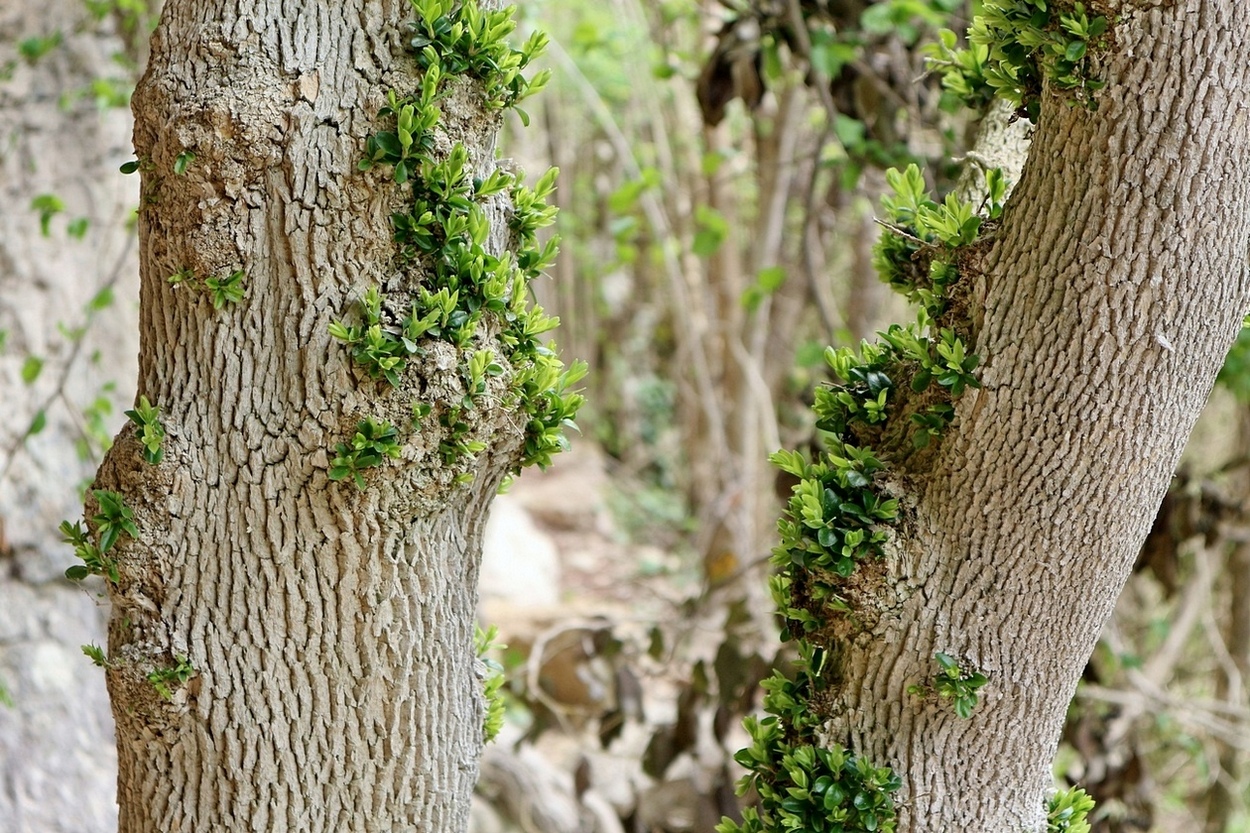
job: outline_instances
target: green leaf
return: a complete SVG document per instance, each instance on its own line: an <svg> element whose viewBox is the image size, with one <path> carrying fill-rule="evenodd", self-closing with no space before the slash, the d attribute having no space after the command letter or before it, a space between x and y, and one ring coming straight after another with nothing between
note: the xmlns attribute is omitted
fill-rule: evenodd
<svg viewBox="0 0 1250 833"><path fill-rule="evenodd" d="M88 303L86 308L90 312L94 312L103 310L109 307L114 303L115 297L113 289L107 285L95 294Z"/></svg>
<svg viewBox="0 0 1250 833"><path fill-rule="evenodd" d="M40 374L44 365L43 359L33 355L27 357L24 361L20 373L20 377L24 384L29 385L33 384Z"/></svg>
<svg viewBox="0 0 1250 833"><path fill-rule="evenodd" d="M28 437L36 435L43 431L47 424L46 412L41 408L36 414L27 430L26 435Z"/></svg>

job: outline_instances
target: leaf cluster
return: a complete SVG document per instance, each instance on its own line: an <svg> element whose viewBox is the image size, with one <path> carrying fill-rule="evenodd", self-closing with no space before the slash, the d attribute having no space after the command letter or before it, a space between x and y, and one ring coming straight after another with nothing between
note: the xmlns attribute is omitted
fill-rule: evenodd
<svg viewBox="0 0 1250 833"><path fill-rule="evenodd" d="M1094 76L1090 60L1091 51L1106 45L1110 21L1103 15L1090 16L1082 2L1064 3L1055 0L986 0L968 32L969 46L958 49L956 34L945 29L930 61L943 72L943 86L972 108L983 109L994 97L1001 97L1013 104L1021 114L1036 122L1039 116L1044 80L1055 90L1069 93L1075 101L1093 110L1097 106L1092 94L1106 83Z"/></svg>
<svg viewBox="0 0 1250 833"><path fill-rule="evenodd" d="M379 423L370 418L359 422L355 433L349 443L337 443L335 447L336 455L331 464L329 478L336 481L351 477L359 489L363 490L365 486L362 470L380 465L386 457L398 457L400 453L396 428L388 422Z"/></svg>
<svg viewBox="0 0 1250 833"><path fill-rule="evenodd" d="M799 480L778 523L780 542L773 552L772 563L784 571L801 570L814 575L819 583L830 584L829 574L849 578L858 562L881 556L887 534L883 526L897 518L898 502L884 497L874 485L874 475L884 467L871 451L830 440L828 450L815 462L806 462L798 452L780 451L771 455L770 461ZM805 610L783 609L789 631L797 621L801 631L811 631L816 625L816 618Z"/></svg>
<svg viewBox="0 0 1250 833"><path fill-rule="evenodd" d="M725 817L716 828L717 833L763 833L767 831L804 831L808 833L892 833L896 822L893 795L901 786L901 780L889 767L875 767L867 760L836 744L828 746L788 742L776 716L762 718L748 717L743 723L751 739L750 745L736 753L735 760L749 771L736 787L741 795L754 788L760 797L759 808L745 807L741 824Z"/></svg>
<svg viewBox="0 0 1250 833"><path fill-rule="evenodd" d="M494 10L482 10L476 0L409 0L418 18L412 25L413 34L409 42L424 69L439 63L450 75L469 75L483 82L486 104L494 109L515 108L523 100L544 88L551 78L551 70L544 70L527 79L522 72L545 51L549 39L544 32L534 32L520 49L512 48L508 39L515 29L515 6ZM518 109L524 123L528 126L528 116Z"/></svg>
<svg viewBox="0 0 1250 833"><path fill-rule="evenodd" d="M155 668L147 674L147 679L163 699L172 701L173 689L184 685L197 672L185 656L180 655L175 658L175 663L172 667L160 668Z"/></svg>
<svg viewBox="0 0 1250 833"><path fill-rule="evenodd" d="M120 579L116 561L108 555L123 533L134 539L139 533L132 508L126 506L122 496L116 492L94 489L92 493L100 509L91 519L86 529L78 522L62 521L59 527L64 542L70 544L83 564L72 566L65 571L66 578L75 581L81 581L91 575L100 575L116 585Z"/></svg>
<svg viewBox="0 0 1250 833"><path fill-rule="evenodd" d="M504 402L525 416L525 446L520 465L547 465L553 453L568 446L563 430L577 427L572 419L584 400L570 387L586 372L583 364L567 368L539 338L559 323L530 300L529 283L551 265L559 249L555 236L540 244L537 232L552 223L557 209L548 202L554 191L557 171L551 168L530 188L506 170L497 167L484 177L474 177L467 149L458 142L443 157L435 157L434 131L440 123L444 81L455 75L472 75L484 84L489 106L511 106L546 82L544 73L527 82L520 73L545 45L546 36L534 35L521 50L512 50L505 41L514 28L513 9L482 12L474 1L410 0L418 16L412 43L424 72L418 94L406 100L391 93L379 116L394 120L394 129L381 130L368 139L360 169L389 165L395 182L411 188L411 204L390 217L400 263L422 268L427 277L416 288L406 317L390 311L380 290L370 288L360 304L361 323L333 322L329 333L350 348L354 362L374 377L397 387L409 360L423 352L421 340L431 338L448 342L461 351L466 393L460 402L443 404L438 420L445 432L438 449L446 465L484 450L485 443L472 439L471 411L486 392L488 380L511 373ZM487 252L491 226L483 203L503 193L510 200L509 228L516 241L516 254ZM438 403L414 403L413 426L417 429ZM495 330L495 345L482 344L478 337L484 329ZM495 326L483 328L487 316Z"/></svg>
<svg viewBox="0 0 1250 833"><path fill-rule="evenodd" d="M236 304L241 302L246 292L244 281L245 275L243 271L237 270L223 277L209 277L205 279L204 285L210 296L214 309L221 309L227 304Z"/></svg>
<svg viewBox="0 0 1250 833"><path fill-rule="evenodd" d="M489 651L506 649L506 645L497 644L498 628L494 624L484 630L479 626L475 625L474 643L476 656L483 664L487 671L483 684L483 694L486 706L483 722L483 737L485 744L495 740L503 726L506 712L506 704L502 690L506 679L505 670L501 664L488 656Z"/></svg>
<svg viewBox="0 0 1250 833"><path fill-rule="evenodd" d="M165 435L163 425L160 420L160 408L152 405L146 396L141 396L137 407L124 413L136 427L136 435L144 447L143 456L150 465L159 465L163 458L163 450L162 446Z"/></svg>
<svg viewBox="0 0 1250 833"><path fill-rule="evenodd" d="M940 203L932 199L918 166L910 165L902 171L891 169L885 174L890 191L881 202L889 222L874 250L874 265L881 279L910 301L919 305L936 319L944 311L947 288L958 279L957 251L977 241L986 220L995 221L1001 216L1007 185L1000 168L986 172L986 201L982 208L984 215L970 203L949 194Z"/></svg>
<svg viewBox="0 0 1250 833"><path fill-rule="evenodd" d="M1047 833L1090 833L1091 827L1087 817L1090 811L1094 810L1095 802L1084 790L1075 787L1058 792L1048 800Z"/></svg>
<svg viewBox="0 0 1250 833"><path fill-rule="evenodd" d="M958 279L961 250L977 242L986 222L1000 217L1007 188L999 170L987 174L987 198L979 210L952 195L939 202L930 196L917 166L886 174L892 192L882 201L890 221L875 254L883 279L921 307L913 325L892 327L858 349L826 349L825 362L839 382L818 387L813 396L817 428L824 433L823 449L811 461L796 451L778 451L770 461L797 480L778 526L780 541L771 558L778 571L769 584L782 619L782 639L796 640L801 660L794 680L778 673L764 683L767 718L746 723L753 743L736 757L750 772L744 784L761 795L760 811L745 812L743 824L722 823L720 833L790 830L853 831L894 829L892 794L900 782L889 768L878 768L814 737L823 718L817 695L826 653L815 641L831 612L851 612L839 590L862 562L883 557L890 525L898 519L899 506L879 480L887 465L871 447L851 440L882 435L884 423L903 412L913 426L912 445L922 449L945 430L954 416L953 399L978 383L975 372L979 362L954 327L936 327L932 321L946 311L947 289ZM936 684L940 694L954 698L959 714L970 714L985 677L944 666ZM909 397L919 398L900 412Z"/></svg>
<svg viewBox="0 0 1250 833"><path fill-rule="evenodd" d="M236 270L223 277L208 277L201 282L196 280L196 275L191 269L184 267L166 277L167 283L175 288L186 285L197 291L207 292L215 309L220 310L228 304L238 304L246 295L245 273L241 270Z"/></svg>
<svg viewBox="0 0 1250 833"><path fill-rule="evenodd" d="M934 655L941 669L934 677L934 688L939 697L953 700L956 713L961 718L968 719L978 702L977 691L988 682L988 678L979 671L963 669L957 660L945 653L939 652Z"/></svg>

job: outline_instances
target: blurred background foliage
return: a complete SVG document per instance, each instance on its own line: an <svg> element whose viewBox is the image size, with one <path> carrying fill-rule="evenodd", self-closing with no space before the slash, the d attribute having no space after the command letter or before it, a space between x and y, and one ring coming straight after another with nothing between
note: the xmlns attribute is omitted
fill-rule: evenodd
<svg viewBox="0 0 1250 833"><path fill-rule="evenodd" d="M977 115L960 109L925 62L941 28L964 31L978 3L939 0L528 0L522 24L548 31L554 80L546 93L528 104L530 127L507 123L502 153L533 174L557 165L561 258L539 290L543 305L561 316L561 348L591 364L575 457L597 474L522 478L516 488L522 505L565 562L556 604L535 612L485 604L510 647L497 657L508 669L509 724L484 761L477 831L710 831L722 814L736 816L738 723L758 705L757 682L779 657L764 585L778 505L790 488L765 462L771 450L810 444L815 434L807 405L824 376L823 348L853 344L904 315L873 272L874 212L887 168L916 162L939 193L950 190L969 161ZM1250 339L1243 332L1074 702L1056 763L1056 783L1079 783L1098 800L1095 831L1249 831L1245 758L1250 745L1250 533L1245 509L1250 483ZM18 431L2 451L0 478L9 473L58 409L87 471L117 430L132 379L114 377L81 349L95 321L115 309L117 273L107 262L81 277L83 319L36 347L0 328L6 398L25 394ZM121 43L112 68L38 106L123 112L143 61L156 6L143 0L84 0L77 27L103 27ZM44 192L7 211L29 210L31 232L81 241L87 207ZM2 46L0 86L20 68L53 59L75 32L31 31ZM88 396L39 386L76 368L90 380ZM22 696L0 688L0 703Z"/></svg>

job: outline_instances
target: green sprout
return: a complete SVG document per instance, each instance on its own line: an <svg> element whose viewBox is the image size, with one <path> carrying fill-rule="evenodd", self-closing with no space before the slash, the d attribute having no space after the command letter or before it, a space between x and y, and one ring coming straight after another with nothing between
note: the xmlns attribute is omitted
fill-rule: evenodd
<svg viewBox="0 0 1250 833"><path fill-rule="evenodd" d="M160 420L160 409L152 405L146 396L141 396L138 406L134 409L125 411L125 414L136 427L136 434L144 447L143 455L145 460L152 465L158 465L163 458L162 444L165 436L163 426Z"/></svg>
<svg viewBox="0 0 1250 833"><path fill-rule="evenodd" d="M351 477L359 489L365 489L365 480L361 472L364 469L379 466L386 457L398 457L401 449L397 441L397 430L388 422L377 423L371 418L359 421L356 431L350 443L337 443L335 447L336 456L332 462L329 474L330 479L336 481Z"/></svg>
<svg viewBox="0 0 1250 833"><path fill-rule="evenodd" d="M956 713L960 718L969 719L978 702L977 691L988 682L988 678L979 671L965 671L955 659L946 653L939 652L934 655L941 669L934 679L934 684L937 694L944 699L953 699Z"/></svg>

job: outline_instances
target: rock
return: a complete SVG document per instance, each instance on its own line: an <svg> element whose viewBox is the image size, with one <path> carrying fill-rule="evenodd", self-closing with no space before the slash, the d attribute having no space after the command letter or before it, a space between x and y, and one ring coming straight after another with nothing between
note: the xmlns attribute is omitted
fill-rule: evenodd
<svg viewBox="0 0 1250 833"><path fill-rule="evenodd" d="M558 551L552 539L537 527L527 511L511 495L500 495L494 502L484 535L483 560L480 581L480 591L483 601L500 600L517 607L551 607L559 602L561 573Z"/></svg>

